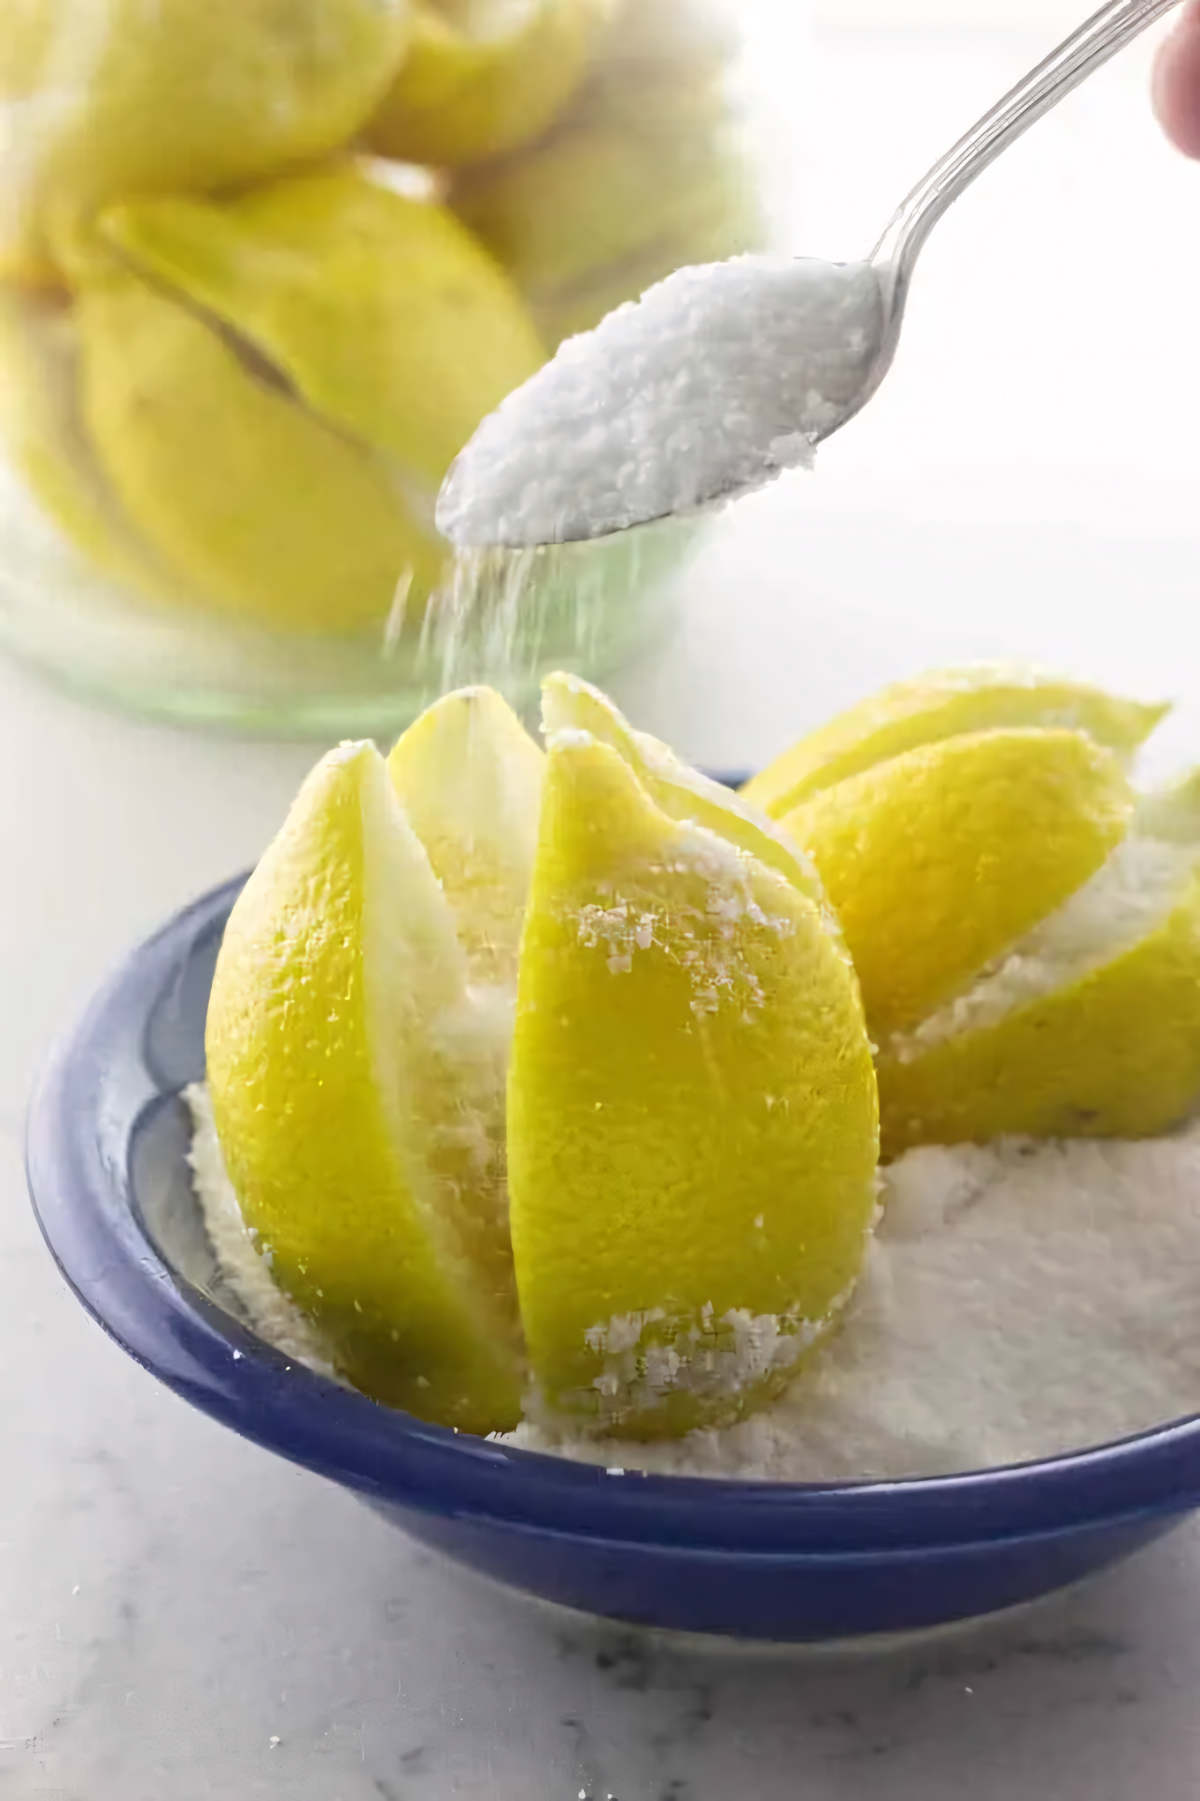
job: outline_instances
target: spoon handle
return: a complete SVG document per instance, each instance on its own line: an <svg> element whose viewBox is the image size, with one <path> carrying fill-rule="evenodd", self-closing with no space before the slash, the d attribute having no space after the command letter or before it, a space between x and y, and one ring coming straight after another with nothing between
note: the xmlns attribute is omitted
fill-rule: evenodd
<svg viewBox="0 0 1200 1801"><path fill-rule="evenodd" d="M1002 151L1082 81L1179 0L1108 0L994 105L932 167L900 205L872 253L872 261L880 268L889 268L893 283L902 291L919 252L935 223L958 196Z"/></svg>

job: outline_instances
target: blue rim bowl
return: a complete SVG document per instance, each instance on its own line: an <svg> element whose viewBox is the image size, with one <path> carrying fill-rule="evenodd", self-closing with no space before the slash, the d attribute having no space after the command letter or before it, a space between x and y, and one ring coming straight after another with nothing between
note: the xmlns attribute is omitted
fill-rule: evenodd
<svg viewBox="0 0 1200 1801"><path fill-rule="evenodd" d="M655 1627L785 1641L812 1641L918 1630L1024 1602L1112 1562L1169 1529L1200 1502L1200 1417L1179 1420L1113 1444L1039 1462L932 1479L828 1485L774 1484L615 1473L429 1426L290 1362L251 1331L220 1279L198 1215L185 1161L190 1128L180 1090L204 1075L204 1021L215 957L242 876L196 901L131 954L48 1060L31 1103L27 1135L27 1177L42 1232L69 1286L111 1337L169 1387L240 1434L347 1487L418 1539L504 1583L576 1609Z"/></svg>

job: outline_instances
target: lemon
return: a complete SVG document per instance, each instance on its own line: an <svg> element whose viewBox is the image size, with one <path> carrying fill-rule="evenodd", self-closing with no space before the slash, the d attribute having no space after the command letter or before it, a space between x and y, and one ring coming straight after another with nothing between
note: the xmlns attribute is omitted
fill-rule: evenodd
<svg viewBox="0 0 1200 1801"><path fill-rule="evenodd" d="M367 1393L429 1419L479 1432L511 1427L519 1416L520 1344L503 1199L503 1090L507 1021L475 1003L452 909L404 813L383 759L370 744L348 744L320 761L233 909L216 966L206 1028L208 1078L221 1149L244 1215L279 1284L326 1337L339 1369Z"/></svg>
<svg viewBox="0 0 1200 1801"><path fill-rule="evenodd" d="M782 823L812 855L837 913L860 979L868 1021L876 1038L916 1021L963 986L996 954L1056 907L1096 871L1123 834L1134 801L1118 758L1078 731L1006 729L966 735L922 746L819 793L786 816Z"/></svg>
<svg viewBox="0 0 1200 1801"><path fill-rule="evenodd" d="M348 162L257 189L227 202L171 197L114 206L101 219L102 233L138 271L225 326L320 418L395 459L401 474L423 488L429 509L444 472L485 415L538 368L545 353L527 313L500 269L445 207L396 192L368 164Z"/></svg>
<svg viewBox="0 0 1200 1801"><path fill-rule="evenodd" d="M671 817L614 742L563 720L568 694L558 687L548 745L539 837L522 943L508 1097L510 1216L519 1295L533 1379L549 1412L634 1436L655 1436L737 1416L778 1388L837 1314L859 1267L875 1203L876 1099L872 1064L853 972L816 899L740 845L748 823L736 809L730 834L706 826Z"/></svg>
<svg viewBox="0 0 1200 1801"><path fill-rule="evenodd" d="M538 826L544 756L502 697L490 688L474 687L450 693L425 711L397 742L388 759L388 768L409 820L425 848L434 871L458 919L472 977L479 982L515 982L521 926L531 876Z"/></svg>
<svg viewBox="0 0 1200 1801"><path fill-rule="evenodd" d="M646 732L633 730L607 695L577 675L556 671L542 683L542 721L546 734L583 729L618 752L656 803L674 821L693 822L718 834L781 874L823 907L826 901L813 863L788 835L727 788L682 762L669 747ZM838 930L830 915L831 928Z"/></svg>
<svg viewBox="0 0 1200 1801"><path fill-rule="evenodd" d="M541 136L564 107L584 73L600 5L590 0L415 0L410 48L380 107L366 129L367 142L384 155L416 163L457 166L501 155Z"/></svg>
<svg viewBox="0 0 1200 1801"><path fill-rule="evenodd" d="M6 110L9 136L0 231L0 268L30 280L50 279L71 259L80 228L103 201L118 195L172 190L195 191L247 183L322 156L349 140L373 110L402 60L410 25L408 0L156 0L20 0L6 11L0 42L0 103Z"/></svg>
<svg viewBox="0 0 1200 1801"><path fill-rule="evenodd" d="M1168 1130L1194 1108L1200 1095L1200 779L1195 777L1168 793L1148 797L1140 804L1132 829L1091 882L1018 941L958 999L882 1045L878 1069L885 1147L891 1156L916 1143L982 1140L999 1135L1140 1137Z"/></svg>
<svg viewBox="0 0 1200 1801"><path fill-rule="evenodd" d="M816 793L902 753L957 735L1001 727L1067 727L1085 732L1097 742L1125 755L1135 751L1168 709L1130 701L1032 667L1000 662L933 671L895 684L870 697L797 742L745 785L745 798L778 819Z"/></svg>
<svg viewBox="0 0 1200 1801"><path fill-rule="evenodd" d="M84 424L97 464L129 522L167 567L215 607L276 628L349 633L383 627L396 604L417 611L444 569L444 546L432 529L432 501L445 467L482 416L535 368L543 355L532 326L507 281L444 208L396 193L359 163L348 163L260 188L228 202L165 198L120 204L102 216L100 232L115 254L90 263L77 300Z"/></svg>
<svg viewBox="0 0 1200 1801"><path fill-rule="evenodd" d="M81 549L88 563L127 588L146 596L160 594L168 585L168 573L129 528L95 458L79 414L78 345L75 314L60 296L0 290L0 429L14 467L50 521Z"/></svg>
<svg viewBox="0 0 1200 1801"><path fill-rule="evenodd" d="M82 416L99 465L128 518L169 568L201 593L207 603L247 620L288 630L349 632L384 622L400 584L433 585L441 565L439 547L410 518L385 464L295 403L285 388L264 379L211 324L132 273L114 271L78 297Z"/></svg>
<svg viewBox="0 0 1200 1801"><path fill-rule="evenodd" d="M513 277L549 345L596 324L603 315L684 263L715 260L759 246L764 232L752 166L721 80L730 47L709 25L693 30L692 9L670 0L652 8L638 0L620 7L596 55L590 75L570 108L547 137L512 156L461 172L450 188L450 203ZM681 42L693 44L692 56L677 51Z"/></svg>

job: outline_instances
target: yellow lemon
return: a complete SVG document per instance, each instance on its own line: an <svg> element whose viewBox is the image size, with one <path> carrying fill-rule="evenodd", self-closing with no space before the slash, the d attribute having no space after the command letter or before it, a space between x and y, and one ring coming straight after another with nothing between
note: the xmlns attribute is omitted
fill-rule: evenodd
<svg viewBox="0 0 1200 1801"><path fill-rule="evenodd" d="M948 738L910 750L820 791L783 816L780 823L811 853L839 918L860 980L869 1026L875 1039L915 1022L963 987L995 955L1057 906L1094 873L1122 836L1134 802L1117 756L1080 731L999 729Z"/></svg>
<svg viewBox="0 0 1200 1801"><path fill-rule="evenodd" d="M464 171L451 185L450 203L511 274L549 344L595 325L604 314L683 264L718 259L759 246L764 234L757 185L741 123L733 113L720 79L731 47L710 28L692 33L688 9L672 4L651 8L639 2L621 7L602 42L589 78L569 111L545 139L510 157ZM673 53L680 42L694 42L694 56Z"/></svg>
<svg viewBox="0 0 1200 1801"><path fill-rule="evenodd" d="M857 704L797 742L747 783L743 791L750 802L779 819L812 795L902 753L958 735L998 728L1069 728L1085 732L1099 743L1127 756L1139 746L1168 709L1131 701L1032 667L1001 663L988 663L934 671L895 684Z"/></svg>
<svg viewBox="0 0 1200 1801"><path fill-rule="evenodd" d="M427 1418L479 1432L512 1427L519 1413L521 1353L503 1190L503 1100L509 1017L475 995L454 912L404 811L383 759L370 744L349 744L320 762L233 909L218 959L207 1022L208 1077L221 1149L244 1215L278 1282L323 1334L341 1371L364 1391Z"/></svg>
<svg viewBox="0 0 1200 1801"><path fill-rule="evenodd" d="M48 280L70 260L81 227L104 200L133 193L206 190L250 182L324 155L352 138L385 92L403 56L410 25L408 0L159 0L153 6L130 0L21 0L6 9L0 44L0 102L7 116L8 138L0 229L0 268L30 280Z"/></svg>
<svg viewBox="0 0 1200 1801"><path fill-rule="evenodd" d="M596 0L495 0L415 0L410 48L380 107L367 127L366 140L383 155L421 164L457 166L498 156L542 136L568 101L584 73L601 6Z"/></svg>
<svg viewBox="0 0 1200 1801"><path fill-rule="evenodd" d="M82 370L81 411L97 459L126 516L168 566L213 605L247 620L284 629L353 632L385 621L400 583L435 583L441 560L437 546L407 514L395 481L381 460L296 404L285 388L264 379L209 322L130 272L116 271L81 294L77 304Z"/></svg>
<svg viewBox="0 0 1200 1801"><path fill-rule="evenodd" d="M817 899L743 846L749 821L738 809L725 835L715 805L700 824L673 817L614 741L621 733L562 723L569 694L558 688L548 745L539 837L522 943L508 1101L510 1214L520 1302L533 1377L545 1408L603 1428L649 1437L738 1416L779 1388L810 1344L832 1324L857 1275L875 1203L876 1094L855 977Z"/></svg>
<svg viewBox="0 0 1200 1801"><path fill-rule="evenodd" d="M542 683L542 722L546 735L582 729L618 752L659 807L673 820L694 823L717 833L787 878L823 907L826 901L813 862L787 834L726 787L682 762L669 747L648 733L634 730L604 693L577 675L556 671ZM830 915L831 928L838 930Z"/></svg>
<svg viewBox="0 0 1200 1801"><path fill-rule="evenodd" d="M1200 1100L1200 780L1194 778L1168 794L1149 796L1139 807L1132 828L1091 881L1004 951L962 995L882 1045L878 1068L885 1146L891 1156L916 1143L982 1140L1002 1134L1137 1137L1161 1132L1178 1123Z"/></svg>
<svg viewBox="0 0 1200 1801"><path fill-rule="evenodd" d="M349 163L268 186L227 202L167 198L122 204L102 217L101 235L121 257L90 262L77 299L83 423L97 464L127 520L168 568L213 606L274 627L349 633L383 629L395 607L418 611L444 569L444 546L432 529L432 501L447 464L481 417L537 366L542 353L533 327L505 278L444 208L396 193L363 166Z"/></svg>
<svg viewBox="0 0 1200 1801"><path fill-rule="evenodd" d="M544 756L502 698L492 688L476 687L456 691L431 706L399 739L388 758L389 771L408 817L459 920L472 977L480 981L515 983L519 940L536 844Z"/></svg>
<svg viewBox="0 0 1200 1801"><path fill-rule="evenodd" d="M0 290L0 430L13 466L49 520L77 546L90 566L141 595L159 595L171 585L168 570L156 562L150 549L130 529L117 500L98 465L80 415L78 334L74 311L60 295Z"/></svg>
<svg viewBox="0 0 1200 1801"><path fill-rule="evenodd" d="M399 473L421 488L428 508L451 460L486 414L539 367L545 353L527 313L497 265L443 206L396 192L369 164L349 162L265 186L224 203L173 197L120 205L103 215L102 234L138 271L225 326L318 417L395 460Z"/></svg>

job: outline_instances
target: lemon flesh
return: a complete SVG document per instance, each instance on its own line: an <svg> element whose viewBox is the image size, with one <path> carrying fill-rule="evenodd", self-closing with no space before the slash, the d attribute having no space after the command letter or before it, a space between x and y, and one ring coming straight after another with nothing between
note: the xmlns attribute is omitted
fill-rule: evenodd
<svg viewBox="0 0 1200 1801"><path fill-rule="evenodd" d="M330 152L350 139L383 96L403 55L410 26L408 0L158 0L105 0L105 4L59 5L52 0L27 0L7 12L0 44L0 105L7 111L12 148L6 156L4 203L0 219L0 270L31 280L51 279L71 262L85 221L107 198L134 193L205 190L253 181Z"/></svg>
<svg viewBox="0 0 1200 1801"><path fill-rule="evenodd" d="M842 926L860 981L871 1034L878 1039L917 1021L961 989L991 960L1092 876L1123 835L1134 800L1117 756L1077 730L994 730L927 743L819 792L783 817L780 824L811 853Z"/></svg>
<svg viewBox="0 0 1200 1801"><path fill-rule="evenodd" d="M669 747L649 734L633 729L606 694L579 676L556 671L542 683L542 721L547 736L580 728L615 750L629 766L654 802L673 820L697 824L717 833L787 878L821 906L826 902L814 864L790 837L731 790L682 762Z"/></svg>
<svg viewBox="0 0 1200 1801"><path fill-rule="evenodd" d="M396 743L388 759L389 772L405 810L458 921L473 981L515 985L520 932L536 846L544 757L504 699L491 688L477 687L452 692L427 709Z"/></svg>
<svg viewBox="0 0 1200 1801"><path fill-rule="evenodd" d="M360 164L350 163L279 182L224 202L174 197L132 202L109 209L102 219L102 233L139 271L240 334L317 416L394 459L402 476L416 483L428 508L449 464L487 413L539 368L545 353L529 315L506 276L447 208L397 193Z"/></svg>
<svg viewBox="0 0 1200 1801"><path fill-rule="evenodd" d="M386 620L398 588L434 585L442 563L441 548L407 514L394 480L382 461L306 411L201 318L134 274L115 269L83 290L77 304L82 379L81 412L99 465L129 520L168 567L217 607L254 622L290 630L352 632Z"/></svg>
<svg viewBox="0 0 1200 1801"><path fill-rule="evenodd" d="M1029 667L996 663L936 671L885 688L797 742L744 786L745 798L774 817L781 817L815 794L905 752L961 734L1000 728L1071 728L1120 753L1131 754L1167 712L1166 706L1137 703Z"/></svg>
<svg viewBox="0 0 1200 1801"><path fill-rule="evenodd" d="M465 958L446 899L396 797L385 763L369 743L332 751L315 769L232 911L218 960L206 1024L208 1078L221 1149L244 1215L279 1284L326 1337L338 1368L363 1391L428 1419L478 1432L510 1428L519 1415L520 1351L501 1179L504 1039L472 1011Z"/></svg>
<svg viewBox="0 0 1200 1801"><path fill-rule="evenodd" d="M709 829L669 818L613 746L575 728L549 738L538 849L522 944L508 1102L510 1215L519 1294L533 1379L550 1414L635 1436L659 1436L738 1416L779 1388L812 1341L830 1325L857 1275L875 1203L876 1099L872 1064L853 975L817 904L782 875Z"/></svg>
<svg viewBox="0 0 1200 1801"><path fill-rule="evenodd" d="M1170 1129L1195 1107L1200 1091L1200 784L1195 778L1172 794L1148 797L1129 836L1087 886L1016 944L958 1001L882 1045L878 1068L885 1152L892 1157L915 1143L981 1141L1000 1135L1144 1137Z"/></svg>
<svg viewBox="0 0 1200 1801"><path fill-rule="evenodd" d="M499 156L541 136L565 106L584 74L600 8L595 0L471 0L419 0L413 10L413 28L408 53L364 135L371 146L383 155L420 164L457 166Z"/></svg>

